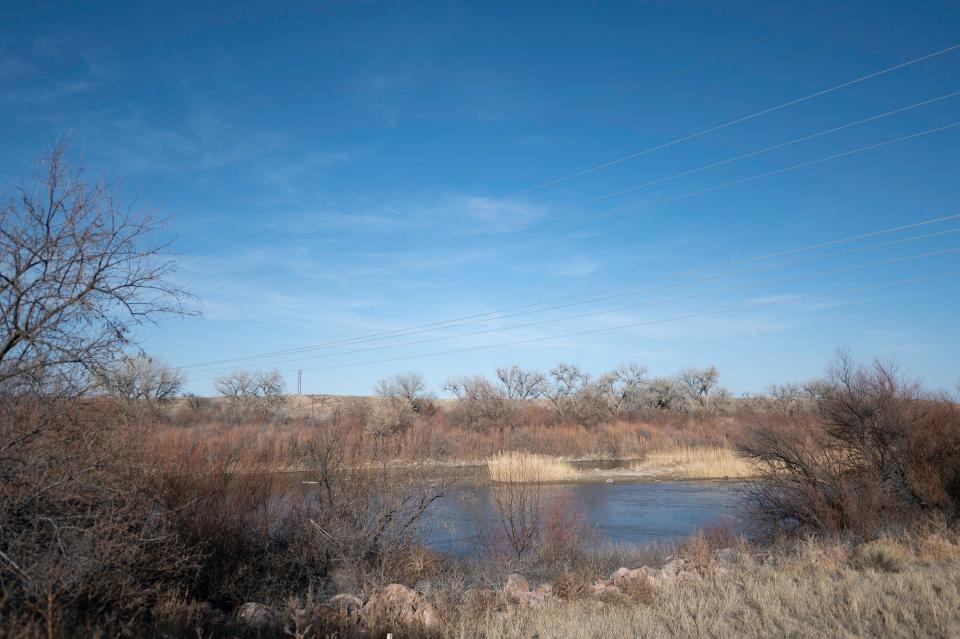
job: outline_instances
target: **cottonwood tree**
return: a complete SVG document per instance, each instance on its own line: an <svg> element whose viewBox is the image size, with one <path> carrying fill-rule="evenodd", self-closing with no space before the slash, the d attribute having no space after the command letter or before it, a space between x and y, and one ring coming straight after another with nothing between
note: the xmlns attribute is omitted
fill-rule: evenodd
<svg viewBox="0 0 960 639"><path fill-rule="evenodd" d="M102 377L102 383L106 391L112 395L131 401L157 402L175 397L183 386L185 378L182 372L167 365L162 361L146 355L127 355L119 361L112 364Z"/></svg>
<svg viewBox="0 0 960 639"><path fill-rule="evenodd" d="M619 366L612 371L601 376L597 382L598 391L608 399L608 408L614 415L618 415L638 410L642 405L645 388L648 382L646 375L648 370L644 367L633 363Z"/></svg>
<svg viewBox="0 0 960 639"><path fill-rule="evenodd" d="M418 372L396 373L393 377L382 379L378 384L376 390L377 394L384 397L398 397L403 398L412 404L419 397L424 393L426 387L422 373Z"/></svg>
<svg viewBox="0 0 960 639"><path fill-rule="evenodd" d="M520 402L540 398L548 392L548 382L542 373L535 370L523 369L516 365L508 367L499 367L496 372L498 379L501 383L507 399Z"/></svg>
<svg viewBox="0 0 960 639"><path fill-rule="evenodd" d="M719 371L712 366L705 369L691 368L686 369L680 372L678 379L687 389L692 398L698 402L701 406L705 407L709 405L710 394L717 386L719 378Z"/></svg>
<svg viewBox="0 0 960 639"><path fill-rule="evenodd" d="M547 396L555 407L558 422L562 420L570 413L576 413L578 394L585 385L589 383L589 374L575 365L560 363L549 371L552 381Z"/></svg>
<svg viewBox="0 0 960 639"><path fill-rule="evenodd" d="M8 393L40 392L81 393L91 389L97 378L130 345L132 328L167 314L184 314L186 293L170 281L176 262L163 256L167 245L153 241L163 222L142 210L119 205L117 190L102 179L89 180L80 166L71 166L66 157L67 145L61 140L39 161L35 185L15 188L0 209L0 391Z"/></svg>
<svg viewBox="0 0 960 639"><path fill-rule="evenodd" d="M442 389L454 395L458 401L450 416L455 422L475 430L481 430L492 427L502 430L513 421L512 403L508 401L502 390L481 375L471 377L455 377L448 380Z"/></svg>
<svg viewBox="0 0 960 639"><path fill-rule="evenodd" d="M403 372L379 381L375 389L376 394L386 401L376 403L367 421L366 430L375 436L382 437L407 428L412 425L415 413L428 410L432 405L426 393L426 387L422 373L417 372Z"/></svg>
<svg viewBox="0 0 960 639"><path fill-rule="evenodd" d="M435 409L430 396L427 390L422 372L408 372L398 373L391 377L380 380L374 390L378 396L394 400L402 400L408 409L416 413L426 412L430 413Z"/></svg>
<svg viewBox="0 0 960 639"><path fill-rule="evenodd" d="M805 393L804 389L798 384L790 382L783 384L771 384L768 388L768 395L773 401L774 406L781 412L788 415L796 413L802 406Z"/></svg>
<svg viewBox="0 0 960 639"><path fill-rule="evenodd" d="M285 382L281 374L277 370L261 371L238 370L218 377L215 381L215 387L219 393L227 399L238 416L248 416L250 412L266 413L280 408L285 400Z"/></svg>
<svg viewBox="0 0 960 639"><path fill-rule="evenodd" d="M669 410L679 412L685 412L692 409L688 389L676 379L671 377L659 377L652 380L645 386L644 403L650 408L662 410Z"/></svg>

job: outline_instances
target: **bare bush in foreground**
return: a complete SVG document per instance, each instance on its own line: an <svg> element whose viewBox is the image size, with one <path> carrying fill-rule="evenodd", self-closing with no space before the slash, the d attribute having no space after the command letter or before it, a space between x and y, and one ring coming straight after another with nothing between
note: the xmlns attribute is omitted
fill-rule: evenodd
<svg viewBox="0 0 960 639"><path fill-rule="evenodd" d="M926 395L917 384L905 381L892 367L879 362L864 368L842 353L828 371L827 378L815 387L816 422L810 423L811 417L793 417L756 429L739 450L760 471L762 478L751 491L753 503L769 523L815 530L849 531L868 536L879 529L904 525L919 514L940 512L955 521L960 513L960 406Z"/></svg>
<svg viewBox="0 0 960 639"><path fill-rule="evenodd" d="M141 447L142 433L129 430L111 400L78 398L94 388L101 375L121 357L133 327L168 313L183 313L184 293L168 281L175 264L163 257L164 246L152 240L161 224L147 213L118 205L118 193L103 180L91 180L67 161L65 143L59 143L41 160L35 185L14 190L0 210L0 616L23 615L51 637L84 618L121 613L135 619L162 589L180 581L196 567L194 550L178 544L166 513L145 489L149 476Z"/></svg>

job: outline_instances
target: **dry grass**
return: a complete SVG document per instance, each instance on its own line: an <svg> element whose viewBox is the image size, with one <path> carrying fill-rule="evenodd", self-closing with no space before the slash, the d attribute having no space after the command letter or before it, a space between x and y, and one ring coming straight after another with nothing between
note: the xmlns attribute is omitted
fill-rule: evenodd
<svg viewBox="0 0 960 639"><path fill-rule="evenodd" d="M656 476L667 476L676 478L693 479L744 478L753 476L753 468L744 460L738 457L732 449L724 447L681 447L654 451L647 454L642 461L634 465L632 470L645 475Z"/></svg>
<svg viewBox="0 0 960 639"><path fill-rule="evenodd" d="M742 570L733 575L709 575L701 581L675 588L661 588L650 594L654 605L610 604L587 598L576 598L544 608L490 611L481 627L464 624L446 629L444 636L501 638L530 637L568 639L622 636L658 638L675 637L885 637L956 637L960 632L960 548L955 543L937 542L951 550L934 564L923 560L922 547L914 549L887 540L884 552L897 545L898 570L894 572L843 560L825 562L817 544L800 548L798 553L753 570ZM875 554L876 546L868 546L863 552Z"/></svg>
<svg viewBox="0 0 960 639"><path fill-rule="evenodd" d="M558 459L542 455L516 451L507 451L494 456L487 461L490 479L496 482L524 482L569 481L579 479L582 475L569 464Z"/></svg>

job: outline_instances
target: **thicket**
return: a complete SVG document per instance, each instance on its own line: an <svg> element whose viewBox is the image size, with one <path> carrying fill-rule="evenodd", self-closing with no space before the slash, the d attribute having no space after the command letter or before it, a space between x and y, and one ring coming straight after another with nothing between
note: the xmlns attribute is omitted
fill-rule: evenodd
<svg viewBox="0 0 960 639"><path fill-rule="evenodd" d="M919 518L938 516L955 525L960 515L960 406L949 398L927 392L918 383L907 380L891 365L879 362L864 367L842 352L822 380L809 386L814 406L809 412L791 412L751 429L739 447L740 453L753 463L761 477L749 492L757 521L765 522L771 529L854 534L863 537L908 526Z"/></svg>

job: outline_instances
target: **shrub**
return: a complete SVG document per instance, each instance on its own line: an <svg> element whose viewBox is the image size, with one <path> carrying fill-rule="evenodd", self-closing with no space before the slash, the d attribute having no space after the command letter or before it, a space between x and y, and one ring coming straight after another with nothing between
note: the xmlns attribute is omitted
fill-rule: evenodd
<svg viewBox="0 0 960 639"><path fill-rule="evenodd" d="M857 547L850 561L853 566L860 569L870 569L878 571L895 573L903 570L909 560L909 556L903 546L889 539L882 538L864 543Z"/></svg>
<svg viewBox="0 0 960 639"><path fill-rule="evenodd" d="M849 531L865 537L890 526L906 526L918 516L939 512L954 523L960 513L960 407L925 393L917 384L904 381L892 367L877 362L869 368L856 365L843 353L828 371L827 379L813 386L815 416L782 417L754 430L738 451L754 465L761 478L751 489L750 496L759 516L771 526L838 532Z"/></svg>
<svg viewBox="0 0 960 639"><path fill-rule="evenodd" d="M560 598L566 600L572 600L581 598L586 596L591 581L583 573L570 571L564 571L555 578L553 584L553 592Z"/></svg>
<svg viewBox="0 0 960 639"><path fill-rule="evenodd" d="M547 501L543 517L540 544L540 558L550 561L569 561L575 559L584 549L594 535L592 530L586 521L584 513L572 495L565 492L554 495Z"/></svg>
<svg viewBox="0 0 960 639"><path fill-rule="evenodd" d="M645 578L627 580L620 588L625 597L631 601L642 604L652 604L656 595L656 588L649 579Z"/></svg>

